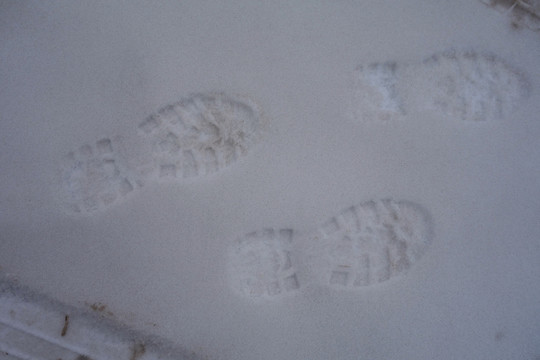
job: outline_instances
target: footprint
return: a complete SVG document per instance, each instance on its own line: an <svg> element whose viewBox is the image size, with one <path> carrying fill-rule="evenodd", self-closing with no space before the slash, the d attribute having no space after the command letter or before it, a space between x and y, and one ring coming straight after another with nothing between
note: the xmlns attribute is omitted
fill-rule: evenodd
<svg viewBox="0 0 540 360"><path fill-rule="evenodd" d="M120 155L118 139L114 141L109 138L104 138L91 145L83 145L76 151L69 153L61 167L60 174L60 182L61 188L59 194L63 204L73 213L91 213L111 205L130 195L136 187L140 186Z"/></svg>
<svg viewBox="0 0 540 360"><path fill-rule="evenodd" d="M139 124L139 132L144 143L150 153L151 166L144 176L162 180L193 177L211 174L233 163L240 157L246 154L258 139L262 128L262 114L258 107L252 102L246 98L234 97L221 93L205 93L193 95L174 104L165 107L147 118Z"/></svg>
<svg viewBox="0 0 540 360"><path fill-rule="evenodd" d="M424 61L418 73L422 76L414 76L416 80L412 82L415 87L424 90L420 93L424 99L414 97L415 102L420 106L424 104L430 110L438 111L454 118L469 121L481 121L508 117L517 106L519 100L527 96L529 91L529 86L525 78L520 72L504 62L496 56L480 54L473 52L460 53L454 52L449 52L435 55Z"/></svg>
<svg viewBox="0 0 540 360"><path fill-rule="evenodd" d="M92 213L116 203L149 180L188 178L213 173L231 164L248 152L252 145L258 141L263 127L263 116L258 107L246 98L232 97L221 93L195 94L194 95L162 109L142 122L138 125L139 135L133 138L104 138L91 145L83 145L76 151L70 153L60 167L59 198L71 213Z"/></svg>
<svg viewBox="0 0 540 360"><path fill-rule="evenodd" d="M403 274L417 262L425 252L431 241L431 222L428 213L419 206L411 202L388 200L366 202L349 208L327 221L310 240L312 244L317 246L319 254L311 259L312 272L318 281L333 287L351 289L380 283Z"/></svg>
<svg viewBox="0 0 540 360"><path fill-rule="evenodd" d="M264 229L264 230L247 234L237 239L230 249L229 254L229 280L234 291L239 294L251 298L273 298L287 294L291 294L300 288L291 254L292 252L293 230L289 229L276 230L272 229Z"/></svg>
<svg viewBox="0 0 540 360"><path fill-rule="evenodd" d="M466 121L481 121L508 117L518 105L519 100L527 96L529 92L529 85L524 75L496 56L469 52L450 51L445 53L436 54L419 64L381 63L358 67L355 73L355 81L353 89L353 116L358 119L378 119L382 120L399 119L412 110L421 111L429 111L449 117Z"/></svg>

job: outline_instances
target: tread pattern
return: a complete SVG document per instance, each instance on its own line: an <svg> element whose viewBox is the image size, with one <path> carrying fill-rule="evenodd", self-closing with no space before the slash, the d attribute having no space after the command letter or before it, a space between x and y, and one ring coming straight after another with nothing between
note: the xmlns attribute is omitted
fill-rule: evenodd
<svg viewBox="0 0 540 360"><path fill-rule="evenodd" d="M59 184L58 197L69 213L92 213L106 208L124 198L150 180L172 180L197 177L214 173L232 164L240 157L246 154L261 136L263 119L262 113L254 103L246 98L234 97L221 93L205 93L193 95L161 109L155 114L148 117L138 125L138 135L128 141L122 137L104 138L91 145L84 145L68 154L60 166Z"/></svg>
<svg viewBox="0 0 540 360"><path fill-rule="evenodd" d="M399 202L387 199L367 202L350 207L328 221L319 229L317 237L322 241L325 258L322 263L324 281L332 286L352 288L379 283L400 275L408 270L414 263L418 261L431 241L431 226L428 214L416 204L408 202Z"/></svg>
<svg viewBox="0 0 540 360"><path fill-rule="evenodd" d="M392 120L401 119L413 110L427 110L445 116L466 121L480 121L508 117L517 106L520 99L527 97L530 91L530 86L525 77L521 72L494 55L474 52L447 51L435 54L419 63L410 63L385 62L358 66L354 74L354 84L352 92L352 116L359 120Z"/></svg>
<svg viewBox="0 0 540 360"><path fill-rule="evenodd" d="M497 119L509 116L516 106L518 100L528 95L529 86L523 75L500 59L492 55L486 55L473 52L449 52L434 55L423 62L423 76L428 102L434 109L458 119L469 121L482 121L492 119Z"/></svg>
<svg viewBox="0 0 540 360"><path fill-rule="evenodd" d="M116 144L109 138L104 138L91 145L83 145L78 150L68 154L61 168L61 183L64 191L62 193L63 202L73 213L91 213L113 204L129 195L138 186L137 181L120 156L116 148Z"/></svg>
<svg viewBox="0 0 540 360"><path fill-rule="evenodd" d="M261 113L255 103L243 98L236 98L220 93L215 94L196 94L160 109L157 113L150 116L139 124L139 132L145 142L149 142L153 166L153 173L156 178L164 179L189 178L213 173L233 163L241 156L245 155L256 141L260 133L262 118Z"/></svg>
<svg viewBox="0 0 540 360"><path fill-rule="evenodd" d="M232 286L237 293L252 298L268 298L296 291L300 286L293 262L292 253L293 230L289 229L276 230L272 229L264 229L264 230L247 234L238 239L233 245L230 250L229 273Z"/></svg>

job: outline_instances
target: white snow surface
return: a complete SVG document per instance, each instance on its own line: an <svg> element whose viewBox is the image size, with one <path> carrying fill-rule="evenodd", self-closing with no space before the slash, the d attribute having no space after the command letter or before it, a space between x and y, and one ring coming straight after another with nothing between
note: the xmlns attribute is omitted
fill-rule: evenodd
<svg viewBox="0 0 540 360"><path fill-rule="evenodd" d="M103 321L159 338L195 359L513 359L538 360L540 351L540 33L527 26L513 27L507 14L478 1L247 1L190 1L120 2L0 1L0 275L75 310L98 312ZM30 322L20 327L8 310L14 298L2 296L0 326L3 334L34 334ZM21 358L5 350L18 340L0 339L0 358ZM53 330L45 315L36 327L36 332ZM29 358L50 358L33 351ZM70 342L57 334L49 338ZM60 332L64 317L57 318Z"/></svg>

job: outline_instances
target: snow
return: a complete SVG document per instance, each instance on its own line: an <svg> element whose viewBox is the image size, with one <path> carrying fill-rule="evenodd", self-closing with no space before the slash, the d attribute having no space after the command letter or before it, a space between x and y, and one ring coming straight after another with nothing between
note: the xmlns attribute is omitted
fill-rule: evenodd
<svg viewBox="0 0 540 360"><path fill-rule="evenodd" d="M107 304L106 320L162 339L202 359L384 359L461 358L537 359L540 355L540 221L539 72L540 50L538 33L525 24L515 27L509 14L479 1L436 2L421 0L402 2L384 1L371 2L178 2L117 4L108 2L5 2L0 5L0 110L0 273L49 298L57 299L71 309L93 310L88 304ZM176 116L159 118L159 131L147 138L141 126L153 115L180 104L191 126L181 146L192 146L193 156L176 150L178 134L184 134ZM383 274L367 285L353 286L347 271L361 272L365 265ZM420 242L418 256L411 253L410 240L403 238L414 224L427 224L431 230L411 237ZM354 207L358 221L376 224L377 232L361 231L342 219ZM0 319L1 331L26 331L6 312ZM339 227L339 239L328 232L334 218ZM227 139L241 145L233 157ZM412 204L422 211L403 211L402 203ZM271 240L292 232L292 242ZM379 265L358 260L375 255ZM0 311L14 305L5 296ZM59 311L58 335L62 329L64 315ZM409 220L425 213L426 222ZM371 204L385 204L370 213ZM217 142L214 155L206 149ZM392 244L387 251L378 240ZM394 260L407 254L409 262ZM530 13L520 1L519 11Z"/></svg>

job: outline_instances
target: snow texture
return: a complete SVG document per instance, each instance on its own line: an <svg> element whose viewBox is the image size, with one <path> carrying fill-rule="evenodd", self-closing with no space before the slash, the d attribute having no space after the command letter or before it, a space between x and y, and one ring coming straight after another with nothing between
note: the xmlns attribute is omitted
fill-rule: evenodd
<svg viewBox="0 0 540 360"><path fill-rule="evenodd" d="M0 273L11 280L0 282L0 359L125 360L164 359L274 360L289 359L508 359L531 360L540 359L540 220L540 145L540 91L537 0L499 1L311 1L233 2L178 1L106 3L54 0L45 2L0 1Z"/></svg>

